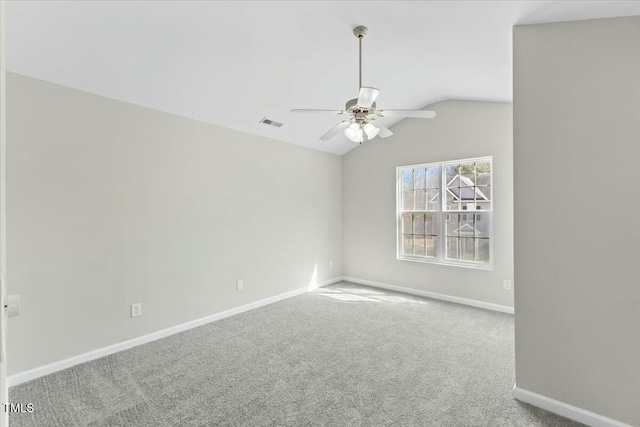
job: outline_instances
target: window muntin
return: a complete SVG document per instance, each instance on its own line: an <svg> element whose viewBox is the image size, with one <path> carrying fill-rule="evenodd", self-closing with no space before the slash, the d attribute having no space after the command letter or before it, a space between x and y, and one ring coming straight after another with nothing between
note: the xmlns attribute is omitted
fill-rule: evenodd
<svg viewBox="0 0 640 427"><path fill-rule="evenodd" d="M398 259L459 265L480 268L492 268L492 157L480 158L438 163L405 166L397 168L398 178Z"/></svg>

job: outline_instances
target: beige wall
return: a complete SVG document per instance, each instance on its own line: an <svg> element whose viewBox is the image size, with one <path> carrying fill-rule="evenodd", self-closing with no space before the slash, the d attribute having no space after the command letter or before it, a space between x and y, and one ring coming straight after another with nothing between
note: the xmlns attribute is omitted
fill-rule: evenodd
<svg viewBox="0 0 640 427"><path fill-rule="evenodd" d="M142 108L14 74L8 74L8 246L9 293L22 295L22 314L11 321L8 346L10 373L16 373L308 285L317 266L318 282L342 275L341 157L331 155ZM129 304L142 301L143 317L129 318ZM244 279L245 290L236 292L236 279Z"/></svg>
<svg viewBox="0 0 640 427"><path fill-rule="evenodd" d="M513 212L512 163L512 109L510 103L463 101L445 101L428 107L438 112L434 120L406 119L393 127L394 137L385 140L376 139L348 153L343 158L344 268L346 276L486 302L506 306L513 306L513 293L503 289L503 279L513 279ZM461 159L493 155L494 177L494 219L495 255L493 272L452 266L396 260L396 166Z"/></svg>
<svg viewBox="0 0 640 427"><path fill-rule="evenodd" d="M518 387L636 426L640 424L640 184L640 17L631 17L515 27L514 32L514 68L515 269L516 375Z"/></svg>

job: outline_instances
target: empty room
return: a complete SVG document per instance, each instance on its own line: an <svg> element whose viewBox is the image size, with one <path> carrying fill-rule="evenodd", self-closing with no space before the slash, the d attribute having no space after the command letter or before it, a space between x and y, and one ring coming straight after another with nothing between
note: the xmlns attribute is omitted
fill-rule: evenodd
<svg viewBox="0 0 640 427"><path fill-rule="evenodd" d="M549 426L640 427L640 14L640 1L0 1L0 311L0 427L113 426Z"/></svg>

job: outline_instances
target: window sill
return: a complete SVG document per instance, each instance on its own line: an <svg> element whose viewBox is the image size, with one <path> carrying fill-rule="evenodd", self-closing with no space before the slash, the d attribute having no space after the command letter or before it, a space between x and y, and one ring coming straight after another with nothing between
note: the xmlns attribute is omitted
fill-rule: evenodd
<svg viewBox="0 0 640 427"><path fill-rule="evenodd" d="M414 257L408 256L397 256L397 260L415 262L429 264L433 264L456 267L460 267L465 268L478 270L493 271L493 264L484 264L469 262L450 261L433 258Z"/></svg>

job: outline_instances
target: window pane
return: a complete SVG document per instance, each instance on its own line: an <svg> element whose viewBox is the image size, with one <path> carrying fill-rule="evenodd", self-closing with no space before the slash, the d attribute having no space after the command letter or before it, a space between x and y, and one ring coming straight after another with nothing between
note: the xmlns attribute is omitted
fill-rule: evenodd
<svg viewBox="0 0 640 427"><path fill-rule="evenodd" d="M481 186L492 185L490 175L491 177L490 170L490 162L481 162L476 164L476 185Z"/></svg>
<svg viewBox="0 0 640 427"><path fill-rule="evenodd" d="M446 165L445 167L444 165L445 173L445 182L448 187L457 187L459 186L457 177L458 175L458 165Z"/></svg>
<svg viewBox="0 0 640 427"><path fill-rule="evenodd" d="M475 261L475 245L474 240L476 239L470 238L460 238L460 259L468 261Z"/></svg>
<svg viewBox="0 0 640 427"><path fill-rule="evenodd" d="M476 199L476 192L474 187L463 187L458 189L456 188L452 188L451 191L457 196L461 199L461 203L463 206L467 206L467 204L473 204Z"/></svg>
<svg viewBox="0 0 640 427"><path fill-rule="evenodd" d="M415 210L425 210L426 206L426 194L425 190L415 190Z"/></svg>
<svg viewBox="0 0 640 427"><path fill-rule="evenodd" d="M423 235L419 236L414 236L414 253L415 255L424 256L426 255L425 244L425 237L426 236Z"/></svg>
<svg viewBox="0 0 640 427"><path fill-rule="evenodd" d="M460 210L460 203L459 203L457 198L455 192L453 194L448 189L446 197L447 199L446 204L447 202L446 210Z"/></svg>
<svg viewBox="0 0 640 427"><path fill-rule="evenodd" d="M402 199L402 206L403 210L413 210L414 208L414 197L413 190L409 190L407 191L403 191Z"/></svg>
<svg viewBox="0 0 640 427"><path fill-rule="evenodd" d="M410 235L404 235L403 238L403 254L408 255L412 255L413 253L413 237Z"/></svg>
<svg viewBox="0 0 640 427"><path fill-rule="evenodd" d="M491 169L491 167L490 162L477 162L476 165L476 169L477 173L489 173Z"/></svg>
<svg viewBox="0 0 640 427"><path fill-rule="evenodd" d="M427 190L426 195L426 199L427 203L426 210L433 211L438 211L439 209L439 190Z"/></svg>
<svg viewBox="0 0 640 427"><path fill-rule="evenodd" d="M425 234L430 235L437 235L438 233L437 221L438 215L436 214L425 214Z"/></svg>
<svg viewBox="0 0 640 427"><path fill-rule="evenodd" d="M490 263L490 240L486 238L476 239L477 248L476 253L476 261L486 263Z"/></svg>
<svg viewBox="0 0 640 427"><path fill-rule="evenodd" d="M413 189L413 170L409 169L402 171L402 186L403 190L406 190Z"/></svg>
<svg viewBox="0 0 640 427"><path fill-rule="evenodd" d="M447 237L446 242L446 248L447 258L450 259L459 259L458 246L458 241L459 239L455 237Z"/></svg>
<svg viewBox="0 0 640 427"><path fill-rule="evenodd" d="M412 219L412 214L403 214L403 218L402 233L405 234L412 234L413 230Z"/></svg>
<svg viewBox="0 0 640 427"><path fill-rule="evenodd" d="M414 214L413 217L413 234L425 234L425 215L423 214Z"/></svg>
<svg viewBox="0 0 640 427"><path fill-rule="evenodd" d="M461 177L459 187L471 187L475 186L475 163L468 163L460 165Z"/></svg>
<svg viewBox="0 0 640 427"><path fill-rule="evenodd" d="M426 236L426 255L431 257L435 257L437 254L436 250L437 248L437 237L430 236Z"/></svg>
<svg viewBox="0 0 640 427"><path fill-rule="evenodd" d="M459 224L459 215L457 214L451 214L447 215L448 218L446 222L446 235L449 236L458 236Z"/></svg>
<svg viewBox="0 0 640 427"><path fill-rule="evenodd" d="M475 176L472 174L465 174L461 175L460 183L460 187L473 187L475 184Z"/></svg>
<svg viewBox="0 0 640 427"><path fill-rule="evenodd" d="M426 188L437 189L435 188L440 188L440 178L439 174L438 167L431 167L426 169Z"/></svg>
<svg viewBox="0 0 640 427"><path fill-rule="evenodd" d="M424 189L425 187L425 169L421 168L414 170L414 189Z"/></svg>
<svg viewBox="0 0 640 427"><path fill-rule="evenodd" d="M483 215L477 214L474 215L474 219L475 237L486 237L486 238L490 237L490 219L488 214Z"/></svg>
<svg viewBox="0 0 640 427"><path fill-rule="evenodd" d="M482 187L476 187L475 192L475 201L477 210L491 210L491 186L484 186Z"/></svg>
<svg viewBox="0 0 640 427"><path fill-rule="evenodd" d="M473 220L474 220L474 215L470 214L461 214L460 217L458 233L457 234L461 237L469 237L473 238L475 236L475 232Z"/></svg>

